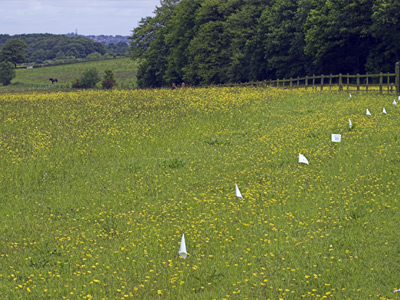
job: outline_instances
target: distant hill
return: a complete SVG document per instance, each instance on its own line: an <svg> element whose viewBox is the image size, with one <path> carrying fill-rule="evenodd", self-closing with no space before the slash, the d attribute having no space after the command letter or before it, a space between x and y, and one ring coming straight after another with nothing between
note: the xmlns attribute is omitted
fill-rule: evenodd
<svg viewBox="0 0 400 300"><path fill-rule="evenodd" d="M129 46L124 39L114 39L114 41L120 40L116 43L106 43L95 41L93 39L80 36L73 36L49 34L28 34L12 35L14 36L4 35L0 35L0 48L10 39L16 38L23 41L28 45L26 50L28 57L28 63L44 64L42 63L48 64L68 62L77 61L97 59L122 56L128 56L129 50Z"/></svg>
<svg viewBox="0 0 400 300"><path fill-rule="evenodd" d="M124 43L128 45L130 41L128 36L124 36L118 35L114 36L110 35L79 35L75 33L69 33L65 36L72 37L82 37L93 40L93 41L101 43L107 45L113 44Z"/></svg>

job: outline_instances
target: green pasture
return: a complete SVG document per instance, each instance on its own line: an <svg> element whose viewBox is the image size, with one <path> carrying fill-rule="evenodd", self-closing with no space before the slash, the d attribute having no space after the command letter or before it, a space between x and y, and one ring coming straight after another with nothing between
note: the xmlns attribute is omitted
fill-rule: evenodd
<svg viewBox="0 0 400 300"><path fill-rule="evenodd" d="M104 71L109 69L113 71L115 78L120 88L132 88L136 86L137 64L136 62L129 58L120 58L116 59L111 59L85 62L55 66L51 66L39 68L27 69L16 69L16 78L14 78L11 85L7 86L0 86L0 92L36 90L70 89L72 81L80 77L84 71L91 68L95 68L98 70L100 77L104 77ZM58 83L53 84L52 85L48 78L58 78Z"/></svg>
<svg viewBox="0 0 400 300"><path fill-rule="evenodd" d="M0 284L1 299L321 299L398 299L400 255L399 223L400 113L392 95L347 93L235 87L169 90L94 91L0 94ZM182 234L185 234L188 257L184 260L178 254ZM41 72L37 69L20 71L16 80L24 81L25 72ZM298 164L299 152L307 157L310 165ZM331 134L341 134L342 142L331 142ZM239 188L244 198L235 198L235 183ZM366 108L373 114L367 117ZM349 129L349 118L354 126ZM384 106L388 114L381 113Z"/></svg>

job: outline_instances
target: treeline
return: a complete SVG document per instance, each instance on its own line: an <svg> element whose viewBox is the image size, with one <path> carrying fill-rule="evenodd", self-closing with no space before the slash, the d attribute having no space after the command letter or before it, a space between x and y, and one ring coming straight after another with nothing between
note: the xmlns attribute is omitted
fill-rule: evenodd
<svg viewBox="0 0 400 300"><path fill-rule="evenodd" d="M131 50L134 58L141 61L138 73L138 82L141 87L162 86L183 82L196 85L254 81L316 74L382 72L393 72L395 62L400 60L400 1L396 0L209 0L162 0L153 17L143 18L131 37Z"/></svg>
<svg viewBox="0 0 400 300"><path fill-rule="evenodd" d="M107 57L128 55L129 51L129 46L125 43L121 43L106 45L81 37L68 37L63 35L45 34L22 34L20 35L0 35L0 50L10 39L17 39L23 41L26 45L27 62L40 64L52 61L70 61L84 59L96 59L105 56Z"/></svg>

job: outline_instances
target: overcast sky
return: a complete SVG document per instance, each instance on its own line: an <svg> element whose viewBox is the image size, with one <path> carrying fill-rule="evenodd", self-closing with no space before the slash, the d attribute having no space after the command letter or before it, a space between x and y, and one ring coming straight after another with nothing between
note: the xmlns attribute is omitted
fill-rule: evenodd
<svg viewBox="0 0 400 300"><path fill-rule="evenodd" d="M44 33L63 34L78 31L78 34L89 35L131 35L133 28L137 26L142 17L152 16L156 6L160 6L160 0L0 0L0 34Z"/></svg>

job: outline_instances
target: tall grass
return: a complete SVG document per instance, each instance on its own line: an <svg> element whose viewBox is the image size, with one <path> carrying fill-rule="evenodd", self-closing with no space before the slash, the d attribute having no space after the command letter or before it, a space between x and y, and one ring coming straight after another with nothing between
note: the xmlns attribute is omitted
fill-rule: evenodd
<svg viewBox="0 0 400 300"><path fill-rule="evenodd" d="M1 196L0 227L0 293L4 299L102 299L134 298L141 299L324 299L395 299L393 290L399 287L400 243L397 234L399 219L399 188L397 184L400 169L399 112L390 96L357 94L350 99L347 94L335 92L311 92L248 88L211 88L203 89L115 91L111 92L87 91L67 93L0 94L0 182ZM189 257L185 260L178 256L179 242L184 232ZM297 164L298 152L308 157L310 165ZM331 143L331 133L342 134L342 143ZM235 198L235 182L239 187L244 198ZM349 117L354 125L351 131L348 127ZM373 116L364 115L367 107ZM381 114L383 105L389 114Z"/></svg>

